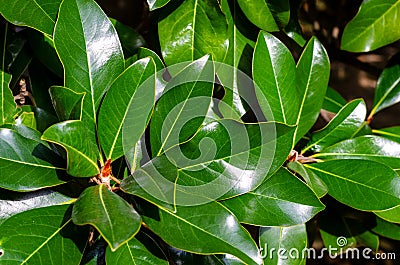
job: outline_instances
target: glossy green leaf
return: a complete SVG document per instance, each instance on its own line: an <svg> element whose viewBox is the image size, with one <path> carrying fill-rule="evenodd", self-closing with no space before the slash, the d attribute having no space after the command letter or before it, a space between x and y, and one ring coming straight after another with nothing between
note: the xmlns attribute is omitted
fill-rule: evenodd
<svg viewBox="0 0 400 265"><path fill-rule="evenodd" d="M290 7L289 0L267 0L267 3L270 10L276 22L280 28L284 27L289 23L290 15Z"/></svg>
<svg viewBox="0 0 400 265"><path fill-rule="evenodd" d="M313 164L306 164L305 166L314 172L328 187L328 194L337 200L356 209L367 211L380 210L384 210L395 206L400 203L400 191L398 188L400 184L400 178L392 169L385 165L372 161L351 159L333 160L321 163Z"/></svg>
<svg viewBox="0 0 400 265"><path fill-rule="evenodd" d="M9 21L14 24L20 26L26 26L31 27L49 35L53 35L53 30L61 0L47 1L49 0L16 0L11 2L7 0L0 0L0 11L1 15L5 17Z"/></svg>
<svg viewBox="0 0 400 265"><path fill-rule="evenodd" d="M25 138L38 142L49 148L50 148L49 144L45 141L41 140L41 133L35 129L28 127L22 124L5 124L7 125L3 125L2 128L7 128L12 130L16 132Z"/></svg>
<svg viewBox="0 0 400 265"><path fill-rule="evenodd" d="M90 136L91 134L83 122L79 121L68 121L56 124L48 128L42 135L42 139L51 142L61 145L67 152L67 171L70 175L78 177L90 177L99 173L99 169L97 164L98 156L98 149L95 143Z"/></svg>
<svg viewBox="0 0 400 265"><path fill-rule="evenodd" d="M160 155L169 148L186 140L195 133L202 124L208 111L210 105L213 86L214 74L214 64L209 60L209 56L205 56L190 64L168 83L162 96L157 103L150 126L151 147L152 155L156 156Z"/></svg>
<svg viewBox="0 0 400 265"><path fill-rule="evenodd" d="M83 105L82 121L87 124L89 130L94 131L94 124L96 121L96 111L100 104L102 97L116 77L124 70L124 60L121 46L116 31L108 18L96 3L92 0L64 0L61 5L58 18L54 32L54 41L57 52L64 66L65 80L64 86L70 88L77 93L86 93ZM75 25L72 31L71 25Z"/></svg>
<svg viewBox="0 0 400 265"><path fill-rule="evenodd" d="M153 51L149 49L143 47L139 47L137 55L138 55L138 59L142 59L147 57L151 57L153 60L156 66L156 99L158 100L161 96L167 83L164 79L163 75L166 70L163 62L159 56Z"/></svg>
<svg viewBox="0 0 400 265"><path fill-rule="evenodd" d="M305 260L306 256L303 255L303 251L308 245L306 226L303 224L299 225L286 227L262 227L260 230L260 235L259 242L265 265L300 265ZM279 250L283 248L283 251ZM275 251L272 250L274 247Z"/></svg>
<svg viewBox="0 0 400 265"><path fill-rule="evenodd" d="M149 6L150 11L152 11L162 7L166 5L170 0L147 0L147 2Z"/></svg>
<svg viewBox="0 0 400 265"><path fill-rule="evenodd" d="M289 1L290 3L290 17L288 22L283 31L301 47L305 47L304 46L307 42L303 35L303 30L299 22L298 10L303 3L300 1Z"/></svg>
<svg viewBox="0 0 400 265"><path fill-rule="evenodd" d="M141 223L140 215L123 199L119 196L111 191L109 191L105 185L97 185L93 187L86 188L75 203L73 208L72 217L73 222L78 225L84 225L89 224L94 226L108 243L113 252L114 251L134 237L135 234L139 231Z"/></svg>
<svg viewBox="0 0 400 265"><path fill-rule="evenodd" d="M245 96L248 89L248 82L250 81L246 73L251 75L251 62L253 50L255 44L253 40L249 37L251 30L246 28L246 22L243 18L238 5L236 1L222 0L221 5L222 9L228 21L229 43L228 51L223 65L218 65L217 70L218 77L225 90L224 96L222 100L223 102L218 105L218 108L224 118L239 118L245 114L247 110L246 104L241 97ZM249 99L245 98L244 99L248 103Z"/></svg>
<svg viewBox="0 0 400 265"><path fill-rule="evenodd" d="M24 112L20 114L16 120L15 119L16 124L20 125L24 125L31 128L36 130L37 128L35 117L33 112Z"/></svg>
<svg viewBox="0 0 400 265"><path fill-rule="evenodd" d="M327 90L325 95L323 104L322 109L326 110L333 113L337 113L345 106L347 102L346 101L337 91L332 88L328 86Z"/></svg>
<svg viewBox="0 0 400 265"><path fill-rule="evenodd" d="M285 161L290 151L294 128L282 124L274 123L249 124L245 125L232 120L220 120L205 125L196 135L193 139L182 145L172 148L162 156L156 157L123 181L121 187L124 191L144 198L162 207L173 209L175 204L188 205L195 205L219 198L227 198L248 192L261 184L264 180L272 175Z"/></svg>
<svg viewBox="0 0 400 265"><path fill-rule="evenodd" d="M229 253L237 257L242 260L247 264L262 264L261 258L256 245L248 233L239 223L235 217L224 207L216 202L195 206L178 206L176 212L154 208L152 211L149 206L143 216L144 221L148 227L162 238L166 242L172 246L187 251L202 254Z"/></svg>
<svg viewBox="0 0 400 265"><path fill-rule="evenodd" d="M107 264L124 264L147 265L167 265L169 264L163 252L160 247L152 237L148 234L144 232L139 232L135 237L119 248L113 253L108 247L106 254L106 260Z"/></svg>
<svg viewBox="0 0 400 265"><path fill-rule="evenodd" d="M374 106L370 113L370 117L381 110L391 106L399 102L400 102L400 64L398 61L399 56L396 57L394 63L392 63L385 68L378 79L375 92L374 102ZM399 14L400 12L400 3L399 5Z"/></svg>
<svg viewBox="0 0 400 265"><path fill-rule="evenodd" d="M311 139L307 146L302 150L302 154L308 150L315 152L320 152L324 149L343 140L349 139L354 137L362 127L363 123L365 120L367 111L365 103L362 99L358 99L350 102L338 112L336 116L323 128L315 132L311 135Z"/></svg>
<svg viewBox="0 0 400 265"><path fill-rule="evenodd" d="M305 181L308 186L313 190L316 195L320 198L326 195L328 191L328 189L326 185L314 172L307 168L302 164L296 161L295 162L291 162L287 164L288 168L293 171L299 174Z"/></svg>
<svg viewBox="0 0 400 265"><path fill-rule="evenodd" d="M394 169L400 169L400 144L379 136L365 135L367 136L361 136L353 139L345 140L323 150L323 152L318 154L312 156L318 158L325 160L338 159L357 159L370 160L382 163Z"/></svg>
<svg viewBox="0 0 400 265"><path fill-rule="evenodd" d="M11 80L11 75L8 74L0 70L1 79L0 101L1 101L0 110L0 118L1 116L0 124L11 123L13 122L13 115L15 114L16 110L16 104L15 104L13 95L11 91L8 86Z"/></svg>
<svg viewBox="0 0 400 265"><path fill-rule="evenodd" d="M188 62L198 59L207 54L211 54L214 61L223 62L227 52L229 43L228 25L225 17L221 10L217 0L197 1L199 0L185 0L176 9L171 12L170 10L164 10L169 13L164 15L165 17L158 22L158 33L161 47L162 55L167 66L173 65L177 63ZM175 71L172 71L173 76Z"/></svg>
<svg viewBox="0 0 400 265"><path fill-rule="evenodd" d="M297 93L301 96L300 106L297 112L297 129L295 133L295 142L296 144L313 125L317 119L324 100L329 78L330 66L329 59L326 51L320 42L314 37L308 42L297 64L296 78L297 86Z"/></svg>
<svg viewBox="0 0 400 265"><path fill-rule="evenodd" d="M376 130L372 130L373 133L385 138L389 139L398 143L400 143L400 126L394 126L392 127L384 128Z"/></svg>
<svg viewBox="0 0 400 265"><path fill-rule="evenodd" d="M384 220L380 218L376 218L376 224L372 229L373 232L379 235L395 240L400 240L400 225L391 223Z"/></svg>
<svg viewBox="0 0 400 265"><path fill-rule="evenodd" d="M132 56L136 53L137 53L139 47L144 46L146 46L146 43L143 37L132 28L122 23L115 19L110 18L110 20L115 28L118 34L124 54L125 58L131 57Z"/></svg>
<svg viewBox="0 0 400 265"><path fill-rule="evenodd" d="M386 210L373 212L376 214L376 215L385 220L391 222L400 224L400 205L399 205L392 208Z"/></svg>
<svg viewBox="0 0 400 265"><path fill-rule="evenodd" d="M155 73L156 69L152 58L145 58L137 61L124 71L115 81L111 86L105 97L100 110L98 121L98 135L100 143L107 158L114 160L120 157L124 154L124 150L129 150L135 147L146 128L155 102L155 88L156 84Z"/></svg>
<svg viewBox="0 0 400 265"><path fill-rule="evenodd" d="M62 205L60 206L53 206L31 210L26 212L20 213L8 219L0 225L0 248L4 254L0 258L0 263L5 264L32 264L45 265L49 264L54 265L74 265L79 264L86 242L88 235L88 229L75 226L72 222L70 216L70 205Z"/></svg>
<svg viewBox="0 0 400 265"><path fill-rule="evenodd" d="M397 29L400 22L400 0L370 0L363 2L356 16L348 23L343 32L341 48L348 51L355 52L364 52L371 51L391 43L399 39L400 37L400 31Z"/></svg>
<svg viewBox="0 0 400 265"><path fill-rule="evenodd" d="M65 171L63 162L57 155L44 145L36 141L25 138L11 129L1 128L0 133L0 187L17 191L30 191L57 185L64 183Z"/></svg>
<svg viewBox="0 0 400 265"><path fill-rule="evenodd" d="M246 16L253 24L262 29L269 32L273 31L277 31L280 29L276 23L273 15L268 4L266 0L237 0L240 6Z"/></svg>
<svg viewBox="0 0 400 265"><path fill-rule="evenodd" d="M74 199L55 191L49 190L42 190L31 192L24 193L5 190L1 190L0 195L0 223L4 222L7 219L19 213L27 211L32 209L46 207L56 205L67 204L71 203Z"/></svg>
<svg viewBox="0 0 400 265"><path fill-rule="evenodd" d="M80 120L82 115L83 100L85 96L85 92L81 93L77 93L70 89L66 87L56 86L52 86L49 90L49 95L50 93L52 103L58 117L61 121L70 120Z"/></svg>
<svg viewBox="0 0 400 265"><path fill-rule="evenodd" d="M240 222L261 226L290 226L304 223L308 221L320 211L324 209L324 205L319 200L313 192L300 180L284 168L281 168L271 177L264 182L254 190L242 195L220 202L234 213ZM295 194L292 190L296 190Z"/></svg>
<svg viewBox="0 0 400 265"><path fill-rule="evenodd" d="M260 32L255 48L253 60L253 74L254 80L258 87L256 93L262 92L257 95L261 108L268 121L277 121L293 125L297 123L297 116L301 99L299 94L296 93L296 68L294 60L291 53L281 41L269 33Z"/></svg>

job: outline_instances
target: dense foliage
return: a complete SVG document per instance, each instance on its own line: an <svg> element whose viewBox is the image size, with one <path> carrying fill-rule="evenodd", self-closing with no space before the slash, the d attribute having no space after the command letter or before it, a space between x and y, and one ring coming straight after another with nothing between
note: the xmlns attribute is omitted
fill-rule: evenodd
<svg viewBox="0 0 400 265"><path fill-rule="evenodd" d="M145 3L152 20L148 26L152 36L144 37L124 24L107 16L94 0L0 0L1 89L0 122L0 264L295 264L306 264L306 256L283 259L276 252L269 256L265 247L302 250L313 245L314 239L321 237L324 245L338 254L354 247L370 248L374 254L382 249L379 243L382 237L400 241L400 126L380 129L371 128L371 122L377 113L400 101L400 65L396 55L378 77L372 111L368 111L363 99L346 100L328 84L330 75L330 56L317 36L307 37L299 23L298 13L303 1L246 0L149 0ZM400 39L400 0L366 0L341 34L341 49L349 53L370 52ZM322 129L315 129L316 120L323 115L330 117Z"/></svg>

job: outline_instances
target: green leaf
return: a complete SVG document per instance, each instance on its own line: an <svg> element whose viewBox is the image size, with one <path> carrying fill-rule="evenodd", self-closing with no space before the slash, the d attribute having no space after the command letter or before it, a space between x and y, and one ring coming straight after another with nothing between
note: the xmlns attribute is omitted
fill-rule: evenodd
<svg viewBox="0 0 400 265"><path fill-rule="evenodd" d="M372 161L349 159L344 159L340 160L333 160L321 163L313 164L306 164L305 166L314 172L328 187L328 193L337 200L356 209L367 211L380 210L384 210L395 206L400 203L400 191L398 188L400 184L400 178L392 169L385 165Z"/></svg>
<svg viewBox="0 0 400 265"><path fill-rule="evenodd" d="M167 83L164 79L163 75L166 70L163 62L157 54L153 51L149 49L143 47L139 47L137 55L138 55L138 59L142 59L147 57L151 57L153 60L156 66L156 99L158 100L161 96Z"/></svg>
<svg viewBox="0 0 400 265"><path fill-rule="evenodd" d="M259 241L265 265L271 265L275 264L284 265L297 265L302 264L306 257L303 254L303 250L306 249L308 244L306 226L304 224L300 225L285 227L262 227L260 230L260 236ZM272 251L273 247L276 251ZM282 253L280 249L284 250ZM294 251L295 248L298 251Z"/></svg>
<svg viewBox="0 0 400 265"><path fill-rule="evenodd" d="M326 195L328 191L328 189L326 185L314 172L307 168L302 164L296 161L295 162L291 162L287 164L287 165L289 169L294 171L300 175L305 181L309 187L313 190L316 195L320 198Z"/></svg>
<svg viewBox="0 0 400 265"><path fill-rule="evenodd" d="M195 205L219 198L228 198L242 194L254 189L275 172L285 161L291 149L290 143L293 138L294 127L276 123L244 124L231 120L220 120L205 125L196 135L193 139L182 145L172 148L162 156L156 157L123 181L121 187L124 191L141 197L163 207L174 209L175 204L188 205Z"/></svg>
<svg viewBox="0 0 400 265"><path fill-rule="evenodd" d="M275 21L274 17L266 0L238 0L239 5L246 16L253 24L262 29L269 32L273 31L277 31L279 30L278 26Z"/></svg>
<svg viewBox="0 0 400 265"><path fill-rule="evenodd" d="M251 75L251 61L255 42L248 36L251 29L246 28L246 23L243 18L236 1L222 0L221 5L222 9L228 21L229 43L229 48L224 62L225 63L217 66L217 74L220 81L224 87L225 93L223 98L218 107L219 110L224 118L239 118L247 112L247 107L241 97L246 96L244 99L248 104L249 100L246 94L249 90L247 84L250 80L247 74Z"/></svg>
<svg viewBox="0 0 400 265"><path fill-rule="evenodd" d="M325 95L323 104L322 109L326 110L333 113L337 113L345 106L347 102L346 101L337 91L332 88L328 86L327 90Z"/></svg>
<svg viewBox="0 0 400 265"><path fill-rule="evenodd" d="M282 28L286 26L289 22L290 16L290 7L289 0L268 0L266 1L271 12L276 22L280 28Z"/></svg>
<svg viewBox="0 0 400 265"><path fill-rule="evenodd" d="M264 32L260 32L255 48L253 60L253 71L254 81L260 89L256 89L257 96L262 110L268 121L277 121L293 125L297 123L297 115L301 99L299 94L296 93L296 68L294 60L291 53L281 41L269 33Z"/></svg>
<svg viewBox="0 0 400 265"><path fill-rule="evenodd" d="M400 225L391 223L380 218L376 218L376 224L372 229L373 232L379 235L395 240L400 240Z"/></svg>
<svg viewBox="0 0 400 265"><path fill-rule="evenodd" d="M373 212L376 214L376 215L385 220L391 222L400 224L400 205L399 205L392 208L386 210Z"/></svg>
<svg viewBox="0 0 400 265"><path fill-rule="evenodd" d="M374 102L374 106L370 113L370 117L381 110L391 106L399 102L400 102L400 63L398 63L399 56L395 56L394 60L385 68L379 77L377 83L375 93ZM399 6L399 13L400 11L400 4Z"/></svg>
<svg viewBox="0 0 400 265"><path fill-rule="evenodd" d="M284 168L281 168L270 178L264 182L254 190L242 195L220 202L234 213L240 222L260 226L290 226L305 223L319 212L325 208L313 192L300 180ZM292 190L296 190L295 194Z"/></svg>
<svg viewBox="0 0 400 265"><path fill-rule="evenodd" d="M363 123L365 120L367 111L365 103L362 99L358 99L350 102L344 106L330 122L323 128L313 133L310 141L307 145L302 151L302 153L306 152L307 150L311 150L313 152L320 152L324 149L343 140L349 139L354 137L359 131L363 127Z"/></svg>
<svg viewBox="0 0 400 265"><path fill-rule="evenodd" d="M355 52L366 52L371 51L391 43L399 39L400 37L400 32L397 27L400 23L400 0L370 0L363 2L356 16L348 23L343 32L341 48L348 51Z"/></svg>
<svg viewBox="0 0 400 265"><path fill-rule="evenodd" d="M24 125L31 128L36 130L37 128L35 117L33 112L22 112L15 121L17 125Z"/></svg>
<svg viewBox="0 0 400 265"><path fill-rule="evenodd" d="M61 0L47 1L49 0L28 0L16 0L11 2L7 0L0 0L0 11L1 15L5 17L10 23L20 26L27 26L38 30L49 35L53 35L53 30Z"/></svg>
<svg viewBox="0 0 400 265"><path fill-rule="evenodd" d="M235 217L224 207L215 201L210 203L196 206L178 206L176 212L172 212L164 209L159 209L147 207L143 217L145 224L171 246L191 252L203 254L229 253L239 258L247 264L263 264L256 245L248 233L239 223Z"/></svg>
<svg viewBox="0 0 400 265"><path fill-rule="evenodd" d="M61 3L59 14L54 33L54 41L57 52L64 66L65 78L65 82L64 86L70 88L77 93L86 93L83 105L82 121L87 124L89 130L94 133L96 118L96 112L100 104L102 97L116 77L124 70L124 60L121 46L116 31L108 18L97 4L92 0L65 0ZM71 25L76 25L75 29L71 30Z"/></svg>
<svg viewBox="0 0 400 265"><path fill-rule="evenodd" d="M11 81L9 85L10 88L14 88L19 82L23 77L23 76L31 62L32 56L30 49L26 43L26 37L21 35L23 33L16 33L12 41L8 46L8 50L12 53L13 59L11 63L8 68L9 72L12 77Z"/></svg>
<svg viewBox="0 0 400 265"><path fill-rule="evenodd" d="M44 145L39 142L25 138L13 130L4 128L0 128L0 187L17 191L30 191L57 185L64 183L65 170L63 164L64 164L60 157Z"/></svg>
<svg viewBox="0 0 400 265"><path fill-rule="evenodd" d="M93 187L86 188L75 203L73 208L72 217L73 222L78 225L84 225L89 224L94 226L108 243L112 251L114 251L122 245L131 240L140 229L141 221L140 215L124 200L119 196L108 190L105 185L97 185Z"/></svg>
<svg viewBox="0 0 400 265"><path fill-rule="evenodd" d="M399 143L400 143L400 126L392 126L394 127L390 127L371 131L375 134L381 135L380 136L396 142Z"/></svg>
<svg viewBox="0 0 400 265"><path fill-rule="evenodd" d="M147 0L147 2L149 6L149 10L152 11L153 11L166 5L170 0Z"/></svg>
<svg viewBox="0 0 400 265"><path fill-rule="evenodd" d="M147 265L151 265L155 264L160 265L168 265L165 255L160 247L152 237L144 232L139 232L135 237L119 248L114 252L107 248L106 256L106 260L107 264L124 264Z"/></svg>
<svg viewBox="0 0 400 265"><path fill-rule="evenodd" d="M211 101L213 87L214 73L214 64L209 60L209 56L204 56L190 64L185 68L167 84L164 93L157 103L150 126L151 148L153 156L159 156L169 148L185 141L195 133L202 124L208 111Z"/></svg>
<svg viewBox="0 0 400 265"><path fill-rule="evenodd" d="M217 0L209 0L205 1L193 0L185 0L176 9L171 12L168 9L163 11L167 13L163 19L158 22L158 32L162 54L166 65L170 66L175 64L198 59L207 54L211 54L214 61L223 62L227 52L229 43L228 25L225 17L221 10ZM172 71L173 76L175 71Z"/></svg>
<svg viewBox="0 0 400 265"><path fill-rule="evenodd" d="M62 194L51 190L41 190L33 192L22 193L5 190L1 190L0 197L0 223L4 222L7 219L19 213L27 211L32 209L71 203L75 199L73 199Z"/></svg>
<svg viewBox="0 0 400 265"><path fill-rule="evenodd" d="M0 124L11 123L13 122L13 117L16 111L16 106L13 95L11 91L8 86L11 80L11 75L8 74L0 70L1 78L2 79L1 83L0 98L1 102L0 109L0 118L1 116Z"/></svg>
<svg viewBox="0 0 400 265"><path fill-rule="evenodd" d="M67 171L70 175L78 177L88 177L96 175L100 172L97 164L98 156L98 149L95 142L93 141L89 131L83 122L79 121L67 121L56 124L48 128L42 135L42 139L51 142L61 145L67 152Z"/></svg>
<svg viewBox="0 0 400 265"><path fill-rule="evenodd" d="M324 149L322 153L313 155L313 157L319 158L324 160L339 159L357 159L370 160L382 163L396 170L400 169L400 144L379 136L368 135L362 136L340 142L330 147Z"/></svg>
<svg viewBox="0 0 400 265"><path fill-rule="evenodd" d="M50 95L53 106L56 112L58 117L61 121L70 120L80 120L82 115L83 100L85 96L85 92L81 93L77 93L70 89L66 87L56 86L52 86L49 90Z"/></svg>
<svg viewBox="0 0 400 265"><path fill-rule="evenodd" d="M308 42L297 64L296 78L297 86L297 93L301 97L299 110L297 112L297 129L295 133L295 139L294 143L297 143L313 125L317 119L324 100L329 78L330 65L328 56L326 51L320 42L314 37Z"/></svg>
<svg viewBox="0 0 400 265"><path fill-rule="evenodd" d="M132 56L137 53L139 47L144 46L146 46L146 43L143 37L132 28L112 18L109 18L116 30L118 34L124 54L125 58L131 57Z"/></svg>
<svg viewBox="0 0 400 265"><path fill-rule="evenodd" d="M4 253L0 258L1 264L32 264L45 265L49 264L54 265L74 265L79 264L82 256L88 234L88 229L78 227L72 224L70 216L70 205L62 205L35 209L18 214L8 219L0 225L0 248Z"/></svg>
<svg viewBox="0 0 400 265"><path fill-rule="evenodd" d="M107 158L114 160L120 157L124 154L124 149L127 150L133 149L145 130L149 121L155 101L155 88L156 84L155 73L156 69L152 58L145 58L137 61L124 71L115 81L107 93L100 110L98 121L98 134L100 143Z"/></svg>

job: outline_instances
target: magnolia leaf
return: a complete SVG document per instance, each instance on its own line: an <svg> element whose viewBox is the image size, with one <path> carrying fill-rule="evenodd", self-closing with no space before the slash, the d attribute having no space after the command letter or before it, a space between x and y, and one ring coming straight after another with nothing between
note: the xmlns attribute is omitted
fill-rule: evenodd
<svg viewBox="0 0 400 265"><path fill-rule="evenodd" d="M126 201L116 194L108 190L105 185L95 185L97 186L86 188L85 190L76 201L73 208L72 217L73 222L78 225L92 224L97 229L109 245L112 251L114 251L134 237L135 234L139 231L141 223L141 217Z"/></svg>
<svg viewBox="0 0 400 265"><path fill-rule="evenodd" d="M0 0L0 12L2 16L12 23L19 26L27 26L35 29L47 34L51 36L53 34L53 30L61 0L48 1L44 0L15 0L11 1L5 0Z"/></svg>
<svg viewBox="0 0 400 265"><path fill-rule="evenodd" d="M151 149L153 157L158 156L173 146L184 142L196 132L202 124L208 111L211 101L213 87L214 73L214 64L209 60L209 56L204 56L190 64L185 68L167 84L164 93L157 103L150 126Z"/></svg>
<svg viewBox="0 0 400 265"><path fill-rule="evenodd" d="M333 160L321 163L311 164L304 165L314 172L328 187L328 194L337 200L356 209L365 211L384 210L395 206L400 203L400 191L398 188L400 184L400 179L396 173L389 167L383 164L372 161L352 159L345 159L341 160Z"/></svg>
<svg viewBox="0 0 400 265"><path fill-rule="evenodd" d="M224 207L215 201L210 203L196 206L178 206L176 212L172 212L164 209L153 209L148 206L143 216L143 219L147 226L171 246L188 251L203 254L229 253L239 258L247 264L255 265L262 264L261 258L256 245L249 234L239 223L235 217Z"/></svg>
<svg viewBox="0 0 400 265"><path fill-rule="evenodd" d="M90 132L82 121L66 121L54 125L48 128L42 135L42 139L51 142L61 145L67 152L67 171L70 175L78 177L90 177L98 174L99 170L97 162L99 154L96 144L92 138Z"/></svg>
<svg viewBox="0 0 400 265"><path fill-rule="evenodd" d="M155 102L155 88L156 84L155 73L155 64L151 58L146 58L137 61L125 70L115 81L107 93L100 110L98 121L98 134L101 146L106 155L107 159L115 160L123 155L125 150L129 150L135 147L146 128Z"/></svg>
<svg viewBox="0 0 400 265"><path fill-rule="evenodd" d="M0 187L17 191L30 191L61 184L65 182L65 168L64 163L60 157L50 149L41 143L24 137L15 131L7 128L0 128Z"/></svg>
<svg viewBox="0 0 400 265"><path fill-rule="evenodd" d="M295 134L294 144L298 142L311 128L317 119L324 100L324 95L325 95L329 79L330 67L329 59L326 51L320 42L313 36L306 46L297 64L296 74L297 94L301 96L300 105L297 114L297 128Z"/></svg>
<svg viewBox="0 0 400 265"><path fill-rule="evenodd" d="M323 149L341 141L352 138L356 135L363 126L363 122L365 121L367 111L365 103L362 99L358 99L350 102L340 110L334 118L323 128L313 133L311 137L311 141L307 145L302 151L302 154L308 150L315 152L321 152Z"/></svg>
<svg viewBox="0 0 400 265"><path fill-rule="evenodd" d="M56 112L58 117L61 121L70 120L80 120L82 116L82 112L83 102L85 96L85 92L81 93L77 93L69 88L57 86L52 86L49 90L50 95L53 106Z"/></svg>
<svg viewBox="0 0 400 265"><path fill-rule="evenodd" d="M259 239L261 250L265 265L273 264L286 265L300 265L306 258L303 254L308 244L307 235L305 224L286 227L262 227L260 230L260 237ZM282 248L285 252L280 252ZM278 250L273 252L272 249Z"/></svg>
<svg viewBox="0 0 400 265"><path fill-rule="evenodd" d="M97 4L92 0L64 0L61 5L57 21L54 32L54 41L57 52L64 67L65 77L65 81L64 86L70 88L77 93L86 93L83 103L82 116L82 121L87 124L89 130L94 134L96 118L96 112L99 106L103 96L114 80L124 69L124 60L121 46L116 31L108 18ZM71 30L71 25L77 25L77 29Z"/></svg>
<svg viewBox="0 0 400 265"><path fill-rule="evenodd" d="M290 226L305 223L319 212L325 208L313 192L305 184L284 168L281 168L270 178L265 181L254 190L242 195L220 202L233 212L240 222L261 226ZM296 193L291 192L295 189Z"/></svg>
<svg viewBox="0 0 400 265"><path fill-rule="evenodd" d="M49 264L54 265L74 265L79 264L84 250L89 233L87 227L78 227L73 224L70 215L70 205L60 205L34 209L15 215L8 219L0 225L0 249L3 254L0 258L0 262L6 264L32 264L45 265Z"/></svg>
<svg viewBox="0 0 400 265"><path fill-rule="evenodd" d="M301 95L296 93L296 79L293 77L296 76L296 68L294 60L291 53L281 41L269 33L260 32L255 48L253 62L253 72L254 80L259 89L256 89L257 97L264 114L269 121L276 121L292 125L296 124L298 112L300 105Z"/></svg>
<svg viewBox="0 0 400 265"><path fill-rule="evenodd" d="M277 31L280 29L276 23L273 15L268 4L266 0L237 0L240 6L246 16L253 24L262 29L269 32L273 31Z"/></svg>
<svg viewBox="0 0 400 265"><path fill-rule="evenodd" d="M357 14L346 26L343 33L341 43L342 41L341 48L348 51L355 52L366 52L371 51L391 43L399 39L400 37L400 32L397 27L400 23L400 0L369 0L362 3Z"/></svg>
<svg viewBox="0 0 400 265"><path fill-rule="evenodd" d="M227 52L229 43L228 28L226 19L220 8L219 4L217 0L200 1L196 0L185 0L176 9L171 12L170 10L165 10L165 17L158 22L158 32L162 54L167 67L178 63L189 62L196 60L207 54L211 54L214 61L223 62ZM172 69L169 69L173 75L177 72Z"/></svg>
<svg viewBox="0 0 400 265"><path fill-rule="evenodd" d="M338 159L357 159L370 160L382 163L396 170L400 170L400 144L379 136L366 135L340 142L334 145L324 149L322 153L316 154L312 156L318 158L325 160Z"/></svg>

